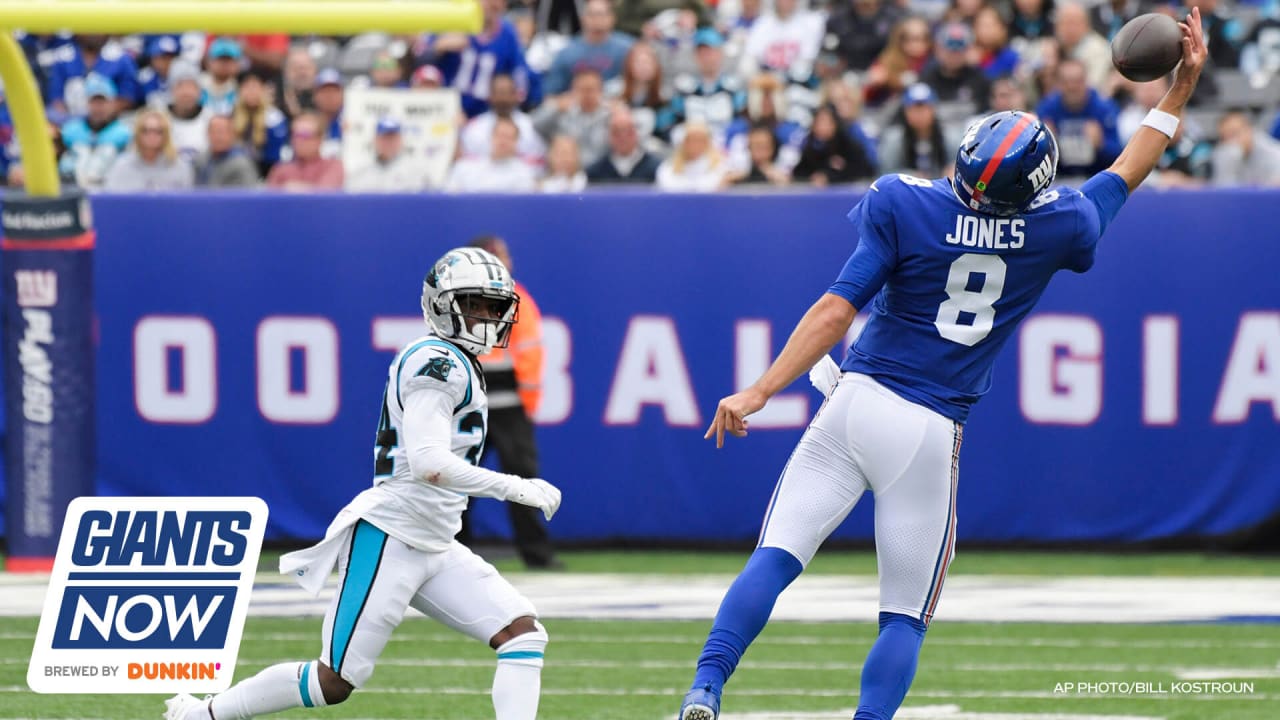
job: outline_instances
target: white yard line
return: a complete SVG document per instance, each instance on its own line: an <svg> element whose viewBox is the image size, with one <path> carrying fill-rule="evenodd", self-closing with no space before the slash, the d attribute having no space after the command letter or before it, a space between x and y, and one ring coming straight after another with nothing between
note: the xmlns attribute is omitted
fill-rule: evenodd
<svg viewBox="0 0 1280 720"><path fill-rule="evenodd" d="M1000 622L1084 622L1117 623L1176 621L1213 621L1225 616L1273 616L1277 614L1274 598L1280 595L1280 578L1235 578L958 576L950 579L937 615L940 620ZM733 577L725 575L687 576L580 573L550 574L511 573L510 580L533 601L544 618L710 620ZM875 577L814 575L801 578L779 598L773 617L783 621L872 621L878 614L878 587ZM250 612L259 616L320 616L327 610L333 587L315 598L279 577L273 582L258 582ZM37 616L43 605L48 576L0 575L0 616Z"/></svg>

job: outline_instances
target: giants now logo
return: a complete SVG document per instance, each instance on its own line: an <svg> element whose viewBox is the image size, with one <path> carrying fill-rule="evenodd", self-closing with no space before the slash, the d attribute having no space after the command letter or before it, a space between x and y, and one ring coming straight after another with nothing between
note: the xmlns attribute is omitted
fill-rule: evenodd
<svg viewBox="0 0 1280 720"><path fill-rule="evenodd" d="M73 500L67 513L28 674L28 685L39 693L202 693L226 690L232 678L267 517L267 506L258 498L85 498Z"/></svg>

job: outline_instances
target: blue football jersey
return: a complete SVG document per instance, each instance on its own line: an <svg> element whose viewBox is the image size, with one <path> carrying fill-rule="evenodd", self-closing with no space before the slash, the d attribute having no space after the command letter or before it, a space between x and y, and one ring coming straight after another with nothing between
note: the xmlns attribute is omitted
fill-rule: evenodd
<svg viewBox="0 0 1280 720"><path fill-rule="evenodd" d="M1000 218L971 211L954 194L948 179L929 180L906 175L888 175L877 180L849 215L857 230L858 246L831 290L868 314L867 324L842 363L842 370L867 374L901 396L963 423L973 403L989 390L995 357L1021 320L1030 312L1054 274L1061 268L1083 273L1092 266L1098 239L1127 196L1127 185L1118 175L1107 172L1094 177L1080 191L1063 187L1042 192L1024 214Z"/></svg>
<svg viewBox="0 0 1280 720"><path fill-rule="evenodd" d="M503 20L499 30L491 36L471 35L468 48L459 53L445 53L435 56L431 48L434 36L426 38L426 54L435 58L432 62L441 72L445 85L456 88L460 92L463 112L470 118L487 111L491 80L495 74L511 74L527 103L536 105L541 99L539 76L528 67L515 27L508 20Z"/></svg>

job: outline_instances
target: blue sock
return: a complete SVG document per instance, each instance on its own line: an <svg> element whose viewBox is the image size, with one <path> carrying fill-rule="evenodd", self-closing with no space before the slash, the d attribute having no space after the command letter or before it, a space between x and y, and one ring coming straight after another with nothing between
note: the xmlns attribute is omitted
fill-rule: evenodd
<svg viewBox="0 0 1280 720"><path fill-rule="evenodd" d="M890 720L903 702L915 674L920 650L926 630L926 625L917 618L895 613L881 612L879 617L880 633L868 655L862 670L860 700L853 720Z"/></svg>
<svg viewBox="0 0 1280 720"><path fill-rule="evenodd" d="M785 550L765 547L756 549L724 597L706 643L698 661L693 688L709 687L718 694L736 667L747 647L765 626L778 596L802 571L803 567L799 560Z"/></svg>

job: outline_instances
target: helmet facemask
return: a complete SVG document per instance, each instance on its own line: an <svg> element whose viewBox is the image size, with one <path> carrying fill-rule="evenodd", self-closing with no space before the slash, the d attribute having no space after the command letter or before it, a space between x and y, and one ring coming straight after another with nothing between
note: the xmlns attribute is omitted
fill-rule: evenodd
<svg viewBox="0 0 1280 720"><path fill-rule="evenodd" d="M441 292L435 299L434 315L449 326L440 328L440 321L432 324L440 334L452 340L475 355L483 355L495 348L504 348L508 346L511 329L518 318L519 295L480 289L468 288Z"/></svg>

